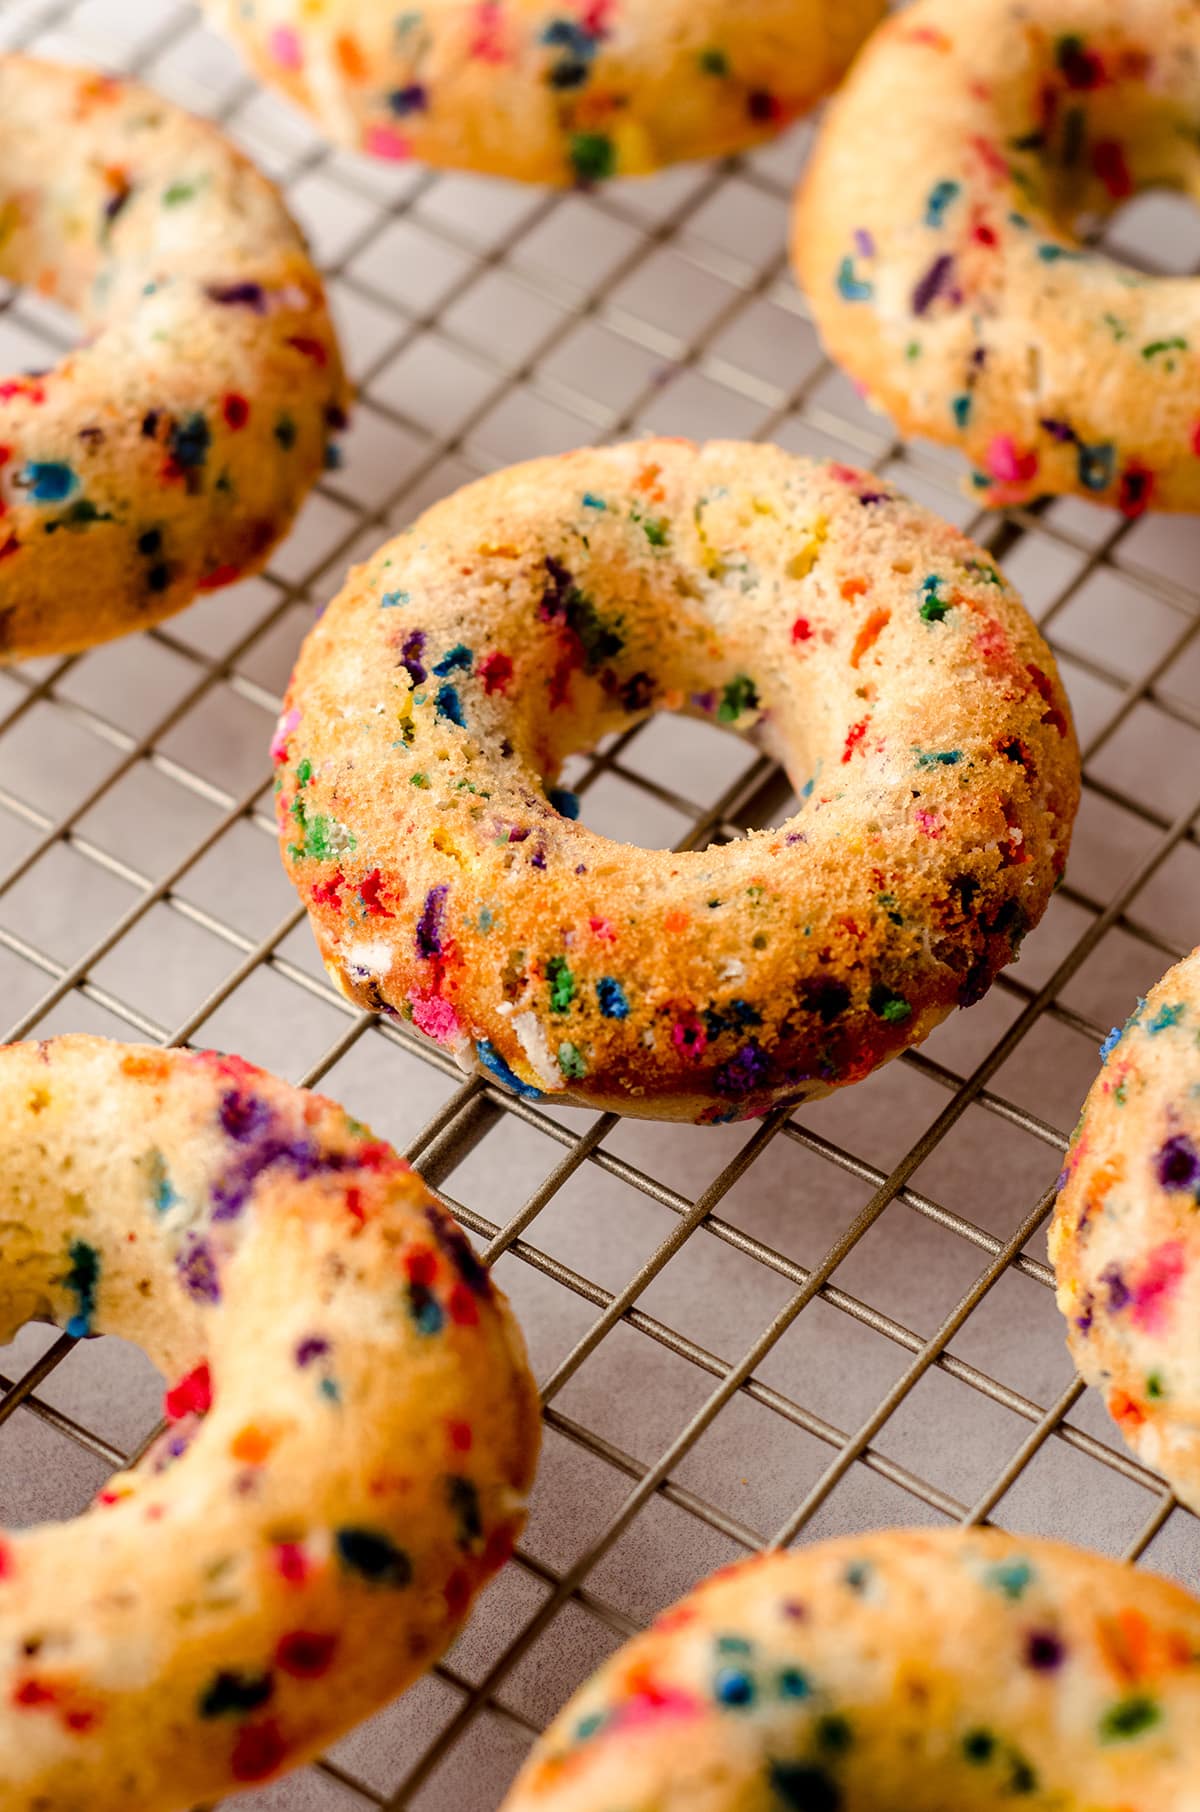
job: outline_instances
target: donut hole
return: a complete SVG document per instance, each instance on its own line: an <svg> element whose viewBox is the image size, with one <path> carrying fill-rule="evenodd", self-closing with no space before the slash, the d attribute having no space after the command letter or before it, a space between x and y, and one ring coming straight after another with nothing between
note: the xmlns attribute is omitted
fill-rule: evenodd
<svg viewBox="0 0 1200 1812"><path fill-rule="evenodd" d="M1186 64L1167 55L1149 69L1146 51L1119 27L1087 34L1064 34L1048 40L999 107L1006 124L1019 210L1049 222L1068 241L1087 247L1102 237L1116 259L1139 269L1161 267L1161 259L1147 266L1137 254L1137 240L1113 228L1133 199L1151 194L1200 198L1200 149L1193 124L1200 102L1200 86Z"/></svg>
<svg viewBox="0 0 1200 1812"><path fill-rule="evenodd" d="M717 823L696 841L696 828L706 829L705 817L713 803L735 795L758 758L756 730L740 731L711 723L697 713L664 709L646 718L629 742L622 735L606 738L593 755L572 755L557 782L546 784L547 802L560 815L581 821L589 830L641 849L669 849L686 840L690 847L705 848L728 839L729 830Z"/></svg>
<svg viewBox="0 0 1200 1812"><path fill-rule="evenodd" d="M1130 269L1150 274L1184 275L1194 272L1200 264L1200 197L1155 185L1120 203L1107 219L1091 223L1091 242L1098 242L1110 259Z"/></svg>

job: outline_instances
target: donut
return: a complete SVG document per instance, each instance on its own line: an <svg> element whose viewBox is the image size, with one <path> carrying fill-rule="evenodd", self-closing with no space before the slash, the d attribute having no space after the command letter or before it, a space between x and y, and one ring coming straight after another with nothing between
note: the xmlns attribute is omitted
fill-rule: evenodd
<svg viewBox="0 0 1200 1812"><path fill-rule="evenodd" d="M1168 1480L1180 1500L1200 1513L1200 1106L1200 954L1199 949L1172 968L1102 1046L1103 1067L1091 1089L1069 1149L1050 1233L1050 1253L1056 1271L1058 1304L1067 1321L1069 1349L1084 1379L1103 1393L1110 1412L1130 1448Z"/></svg>
<svg viewBox="0 0 1200 1812"><path fill-rule="evenodd" d="M832 108L801 194L794 225L794 261L829 352L902 430L960 447L975 468L971 483L981 502L1000 506L1060 493L1115 505L1130 518L1155 509L1200 510L1200 284L1195 277L1150 277L1126 268L1084 243L1097 224L1140 188L1158 185L1196 189L1192 127L1200 109L1200 11L1175 0L936 0L919 0L878 29ZM877 133L880 118L890 122L885 149Z"/></svg>
<svg viewBox="0 0 1200 1812"><path fill-rule="evenodd" d="M276 1775L381 1706L433 1663L457 1632L476 1592L506 1557L521 1526L538 1444L536 1398L518 1329L465 1238L403 1161L334 1103L285 1084L235 1058L68 1037L0 1049L0 1342L33 1316L50 1317L73 1335L113 1332L140 1343L167 1379L168 1432L134 1469L113 1477L81 1519L5 1534L0 1544L0 1800L5 1812L172 1812Z"/></svg>
<svg viewBox="0 0 1200 1812"><path fill-rule="evenodd" d="M850 1082L924 1037L954 1006L977 1000L1040 916L1064 863L1078 794L1078 756L1068 708L1050 653L992 561L968 539L873 476L761 446L658 440L537 460L488 477L440 503L356 571L303 645L274 744L282 851L331 976L355 1004L401 1018L514 1091L638 1115L708 1122L747 1118ZM578 800L555 784L564 759L661 708L751 734L786 766L801 804L786 824L723 847L681 854L620 846L577 822Z"/></svg>
<svg viewBox="0 0 1200 1812"><path fill-rule="evenodd" d="M325 464L331 432L343 425L347 391L321 281L276 189L218 131L136 84L14 55L0 55L0 277L33 285L74 312L88 337L51 371L0 380L0 661L75 651L157 621L262 565Z"/></svg>
<svg viewBox="0 0 1200 1812"><path fill-rule="evenodd" d="M884 0L581 0L432 0L404 10L382 0L207 0L209 17L239 41L258 75L312 114L332 140L385 160L421 159L425 163L548 184L589 184L616 175L643 174L670 162L731 152L769 137L813 104L839 79L861 41L883 12Z"/></svg>
<svg viewBox="0 0 1200 1812"><path fill-rule="evenodd" d="M712 1577L616 1654L571 1701L536 1746L502 1812L866 1812L870 1809L993 1812L1196 1812L1200 1727L1200 1604L1174 1583L1065 1545L987 1529L878 1532L757 1557Z"/></svg>

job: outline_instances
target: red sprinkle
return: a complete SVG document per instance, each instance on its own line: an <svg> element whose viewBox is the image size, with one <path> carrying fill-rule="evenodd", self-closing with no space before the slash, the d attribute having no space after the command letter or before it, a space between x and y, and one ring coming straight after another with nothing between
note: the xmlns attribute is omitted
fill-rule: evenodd
<svg viewBox="0 0 1200 1812"><path fill-rule="evenodd" d="M478 1306L474 1296L465 1283L458 1282L451 1289L447 1305L451 1320L458 1326L476 1326L479 1318Z"/></svg>
<svg viewBox="0 0 1200 1812"><path fill-rule="evenodd" d="M236 431L245 427L250 417L250 404L243 396L231 392L223 398L222 409L225 422L231 429Z"/></svg>
<svg viewBox="0 0 1200 1812"><path fill-rule="evenodd" d="M513 661L508 654L496 650L485 656L479 663L477 671L484 681L485 693L490 696L497 692L503 693L512 677L514 669Z"/></svg>
<svg viewBox="0 0 1200 1812"><path fill-rule="evenodd" d="M328 364L328 350L322 342L310 336L297 335L288 337L287 343L318 366L323 369Z"/></svg>
<svg viewBox="0 0 1200 1812"><path fill-rule="evenodd" d="M303 1547L296 1543L279 1543L275 1549L275 1562L278 1572L290 1584L302 1584L309 1575L309 1564Z"/></svg>
<svg viewBox="0 0 1200 1812"><path fill-rule="evenodd" d="M854 751L862 742L866 734L870 720L868 716L852 727L847 735L841 759L843 764L847 764L851 761Z"/></svg>
<svg viewBox="0 0 1200 1812"><path fill-rule="evenodd" d="M392 918L396 915L385 907L379 900L379 892L382 882L381 871L377 868L366 875L360 883L358 891L361 900L369 915Z"/></svg>
<svg viewBox="0 0 1200 1812"><path fill-rule="evenodd" d="M437 1270L437 1257L429 1248L408 1252L404 1259L404 1267L409 1280L415 1284L427 1287L433 1284Z"/></svg>
<svg viewBox="0 0 1200 1812"><path fill-rule="evenodd" d="M278 1724L273 1720L259 1724L242 1726L235 1741L231 1761L231 1775L237 1781L254 1782L266 1779L279 1768L286 1754L286 1749Z"/></svg>
<svg viewBox="0 0 1200 1812"><path fill-rule="evenodd" d="M178 1421L190 1414L203 1415L210 1409L212 1401L211 1377L207 1362L202 1362L167 1390L164 1397L164 1413L169 1421Z"/></svg>
<svg viewBox="0 0 1200 1812"><path fill-rule="evenodd" d="M451 1447L456 1452L465 1453L470 1451L473 1443L473 1433L470 1423L459 1420L452 1420L447 1425L447 1431Z"/></svg>
<svg viewBox="0 0 1200 1812"><path fill-rule="evenodd" d="M346 885L345 877L340 868L329 881L315 884L310 892L313 903L331 905L340 909L340 889Z"/></svg>
<svg viewBox="0 0 1200 1812"><path fill-rule="evenodd" d="M793 644L806 641L811 638L813 631L807 618L798 617L792 625L791 638Z"/></svg>
<svg viewBox="0 0 1200 1812"><path fill-rule="evenodd" d="M328 1670L337 1644L337 1635L330 1633L318 1633L298 1631L283 1635L276 1648L275 1661L282 1671L294 1677L306 1679L318 1678Z"/></svg>

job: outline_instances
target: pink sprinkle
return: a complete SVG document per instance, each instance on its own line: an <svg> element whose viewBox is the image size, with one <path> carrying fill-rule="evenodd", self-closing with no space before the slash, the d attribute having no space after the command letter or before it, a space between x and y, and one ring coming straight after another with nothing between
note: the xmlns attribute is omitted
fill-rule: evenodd
<svg viewBox="0 0 1200 1812"><path fill-rule="evenodd" d="M1000 434L993 437L988 447L986 463L989 475L1003 483L1022 483L1032 478L1038 469L1038 458L1035 452L1020 454L1011 436L1006 434Z"/></svg>
<svg viewBox="0 0 1200 1812"><path fill-rule="evenodd" d="M1137 1328L1150 1333L1162 1332L1165 1320L1164 1311L1182 1280L1186 1269L1186 1261L1183 1241L1163 1242L1149 1253L1143 1273L1132 1292L1131 1318Z"/></svg>
<svg viewBox="0 0 1200 1812"><path fill-rule="evenodd" d="M589 928L596 937L602 941L615 942L617 938L617 931L608 918L594 918L589 919Z"/></svg>
<svg viewBox="0 0 1200 1812"><path fill-rule="evenodd" d="M384 123L369 127L364 139L364 147L368 154L388 161L407 161L413 154L411 140Z"/></svg>
<svg viewBox="0 0 1200 1812"><path fill-rule="evenodd" d="M611 1725L626 1730L666 1720L677 1721L698 1717L705 1709L701 1700L695 1695L679 1688L647 1683L632 1697L617 1708Z"/></svg>
<svg viewBox="0 0 1200 1812"><path fill-rule="evenodd" d="M282 68L293 71L301 70L304 61L302 40L300 34L294 27L280 26L273 29L268 36L268 51L273 60Z"/></svg>
<svg viewBox="0 0 1200 1812"><path fill-rule="evenodd" d="M502 0L478 0L474 10L472 23L474 35L471 41L469 54L472 58L495 64L505 62L507 55L503 39Z"/></svg>
<svg viewBox="0 0 1200 1812"><path fill-rule="evenodd" d="M838 481L848 484L857 485L862 479L864 475L859 471L838 462L833 462L828 467L829 475Z"/></svg>
<svg viewBox="0 0 1200 1812"><path fill-rule="evenodd" d="M413 992L409 997L413 1010L413 1021L421 1031L443 1045L453 1045L461 1036L461 1025L452 1004L439 995L421 996Z"/></svg>
<svg viewBox="0 0 1200 1812"><path fill-rule="evenodd" d="M923 834L933 839L939 839L943 834L943 827L937 812L924 808L917 808L915 815L916 821Z"/></svg>
<svg viewBox="0 0 1200 1812"><path fill-rule="evenodd" d="M275 763L286 761L288 740L298 726L301 719L301 714L298 708L293 707L280 717L270 747L270 754Z"/></svg>

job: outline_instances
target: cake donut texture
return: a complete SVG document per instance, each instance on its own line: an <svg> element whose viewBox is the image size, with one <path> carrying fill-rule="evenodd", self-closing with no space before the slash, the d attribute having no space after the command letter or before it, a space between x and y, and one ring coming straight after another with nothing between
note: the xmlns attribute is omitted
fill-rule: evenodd
<svg viewBox="0 0 1200 1812"><path fill-rule="evenodd" d="M1200 1124L1200 956L1199 950L1172 968L1103 1046L1103 1067L1089 1094L1069 1151L1050 1237L1059 1306L1067 1319L1070 1350L1085 1380L1100 1390L1126 1441L1146 1464L1161 1472L1182 1500L1200 1513Z"/></svg>
<svg viewBox="0 0 1200 1812"><path fill-rule="evenodd" d="M883 0L583 0L433 0L403 8L375 0L208 0L208 13L242 43L258 74L312 113L333 140L385 159L419 158L424 162L546 183L590 182L616 175L641 174L671 161L729 152L766 138L815 102L836 82L883 9Z"/></svg>
<svg viewBox="0 0 1200 1812"><path fill-rule="evenodd" d="M714 1576L621 1651L575 1697L537 1745L503 1812L877 1812L1011 1812L1194 1812L1200 1800L1195 1758L1200 1722L1200 1605L1179 1587L1097 1555L994 1531L888 1531L760 1557Z"/></svg>
<svg viewBox="0 0 1200 1812"><path fill-rule="evenodd" d="M959 445L977 469L973 482L983 500L1000 505L1063 492L1114 504L1131 517L1147 509L1200 510L1200 279L1144 276L1084 247L1079 235L1139 189L1160 184L1196 193L1200 180L1194 121L1200 116L1200 9L1186 0L919 0L878 29L832 108L801 195L794 231L794 259L830 353L904 431ZM888 121L887 150L880 150L879 121Z"/></svg>
<svg viewBox="0 0 1200 1812"><path fill-rule="evenodd" d="M0 1801L6 1812L168 1812L274 1776L385 1703L431 1664L456 1634L477 1590L506 1557L521 1525L538 1444L536 1399L518 1330L464 1237L402 1160L331 1102L286 1085L234 1058L67 1038L0 1049L0 1342L33 1316L49 1316L73 1334L116 1332L142 1345L167 1378L168 1433L133 1470L114 1477L82 1519L5 1535L0 1543Z"/></svg>
<svg viewBox="0 0 1200 1812"><path fill-rule="evenodd" d="M484 479L439 504L356 571L305 642L275 741L282 849L332 976L355 1003L402 1018L513 1089L646 1116L709 1121L749 1117L852 1081L925 1036L954 1006L977 1000L1041 914L1065 860L1078 786L1077 746L1051 655L1005 580L978 546L874 477L760 446L657 441L534 461ZM663 708L750 733L784 761L801 801L790 822L727 846L683 854L620 846L573 821L579 804L554 786L564 759Z"/></svg>
<svg viewBox="0 0 1200 1812"><path fill-rule="evenodd" d="M11 55L0 56L0 277L34 286L76 313L88 337L52 371L0 380L0 661L78 649L162 620L202 591L224 585L260 567L324 466L330 432L342 425L347 392L320 279L275 188L216 130L133 83Z"/></svg>

